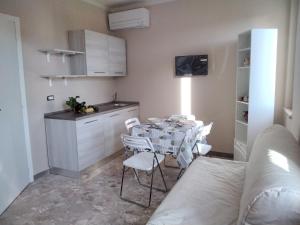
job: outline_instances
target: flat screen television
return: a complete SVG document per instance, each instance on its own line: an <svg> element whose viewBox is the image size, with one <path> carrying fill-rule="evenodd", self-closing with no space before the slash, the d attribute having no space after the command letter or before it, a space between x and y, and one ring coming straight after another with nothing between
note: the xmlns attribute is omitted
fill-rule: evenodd
<svg viewBox="0 0 300 225"><path fill-rule="evenodd" d="M208 75L208 55L190 55L188 56L176 56L175 59L176 76L193 76Z"/></svg>

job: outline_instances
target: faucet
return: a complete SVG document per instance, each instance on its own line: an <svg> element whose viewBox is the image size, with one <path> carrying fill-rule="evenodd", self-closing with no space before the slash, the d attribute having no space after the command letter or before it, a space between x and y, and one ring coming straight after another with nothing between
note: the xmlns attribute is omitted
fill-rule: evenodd
<svg viewBox="0 0 300 225"><path fill-rule="evenodd" d="M115 92L113 96L113 102L116 102L117 100L117 92Z"/></svg>

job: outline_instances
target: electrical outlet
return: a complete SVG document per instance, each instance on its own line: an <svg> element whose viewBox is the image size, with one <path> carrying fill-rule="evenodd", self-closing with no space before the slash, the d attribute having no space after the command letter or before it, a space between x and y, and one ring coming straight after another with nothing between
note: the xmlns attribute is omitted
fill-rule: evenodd
<svg viewBox="0 0 300 225"><path fill-rule="evenodd" d="M47 101L51 101L55 100L54 95L51 95L47 96Z"/></svg>

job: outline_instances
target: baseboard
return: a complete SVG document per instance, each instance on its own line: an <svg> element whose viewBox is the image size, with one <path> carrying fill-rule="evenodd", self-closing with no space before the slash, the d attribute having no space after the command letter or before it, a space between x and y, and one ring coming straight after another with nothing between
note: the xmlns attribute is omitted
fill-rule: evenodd
<svg viewBox="0 0 300 225"><path fill-rule="evenodd" d="M213 156L223 158L229 159L233 159L233 154L231 153L226 153L220 152L212 151L208 153L208 156Z"/></svg>
<svg viewBox="0 0 300 225"><path fill-rule="evenodd" d="M72 171L64 169L53 167L51 168L50 169L50 173L56 175L60 175L72 178L80 178L80 172L78 171Z"/></svg>
<svg viewBox="0 0 300 225"><path fill-rule="evenodd" d="M40 172L35 175L34 176L34 181L35 181L45 175L49 174L50 172L48 168L47 170Z"/></svg>

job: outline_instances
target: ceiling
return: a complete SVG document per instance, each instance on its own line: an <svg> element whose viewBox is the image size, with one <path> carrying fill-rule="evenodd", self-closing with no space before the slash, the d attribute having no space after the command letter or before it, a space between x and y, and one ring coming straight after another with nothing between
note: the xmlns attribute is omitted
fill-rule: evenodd
<svg viewBox="0 0 300 225"><path fill-rule="evenodd" d="M95 6L100 7L106 10L125 7L134 7L139 6L137 7L159 4L167 2L176 1L174 0L81 0L83 1L91 4Z"/></svg>

